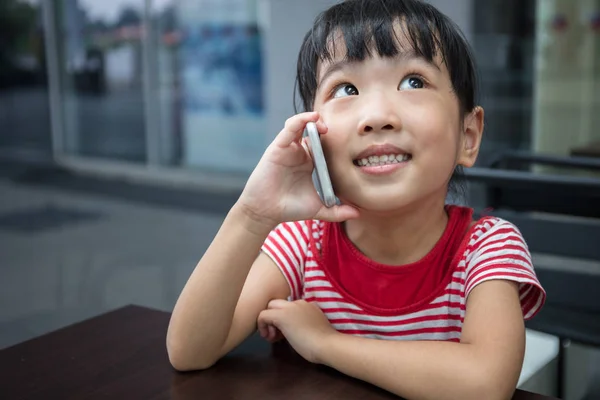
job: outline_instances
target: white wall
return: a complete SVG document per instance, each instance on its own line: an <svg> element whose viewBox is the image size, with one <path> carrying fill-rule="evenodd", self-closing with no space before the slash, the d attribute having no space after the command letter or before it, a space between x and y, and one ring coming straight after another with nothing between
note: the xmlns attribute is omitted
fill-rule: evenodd
<svg viewBox="0 0 600 400"><path fill-rule="evenodd" d="M600 46L599 34L593 32L589 24L589 17L600 11L600 0L582 0L575 2L568 0L558 0L551 2L538 0L537 5L536 60L534 110L534 133L533 152L567 156L572 148L587 145L591 142L600 140L600 132L597 128L599 122L600 98L598 87L600 83L600 74L598 70L598 57ZM562 31L553 29L551 22L556 15L564 15L568 22L567 28Z"/></svg>
<svg viewBox="0 0 600 400"><path fill-rule="evenodd" d="M460 28L469 42L473 44L474 28L473 18L475 5L473 0L427 0L427 2L431 4L454 21Z"/></svg>
<svg viewBox="0 0 600 400"><path fill-rule="evenodd" d="M335 0L263 0L260 6L260 20L264 20L265 31L266 73L266 83L267 133L271 139L281 130L286 119L294 115L293 100L293 90L296 73L296 65L298 54L302 40L312 25L314 20L318 14L339 1Z"/></svg>

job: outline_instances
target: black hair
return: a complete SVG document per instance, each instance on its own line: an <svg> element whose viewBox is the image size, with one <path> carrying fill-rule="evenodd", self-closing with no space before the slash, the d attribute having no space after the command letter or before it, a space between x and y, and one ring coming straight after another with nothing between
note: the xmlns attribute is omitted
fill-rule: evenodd
<svg viewBox="0 0 600 400"><path fill-rule="evenodd" d="M406 41L417 55L432 63L438 54L448 70L454 93L458 99L461 115L473 111L476 105L477 89L477 80L475 60L470 46L458 26L433 6L420 0L347 0L326 10L317 17L312 28L306 35L301 46L298 58L294 102L295 111L298 112L296 91L300 98L304 111L312 111L317 89L317 74L319 61L332 61L334 57L336 34L341 32L346 48L346 59L350 61L362 61L376 53L381 57L395 57L401 52L395 28L400 21ZM449 192L459 197L464 197L465 191L463 169L459 166L454 172L449 187Z"/></svg>

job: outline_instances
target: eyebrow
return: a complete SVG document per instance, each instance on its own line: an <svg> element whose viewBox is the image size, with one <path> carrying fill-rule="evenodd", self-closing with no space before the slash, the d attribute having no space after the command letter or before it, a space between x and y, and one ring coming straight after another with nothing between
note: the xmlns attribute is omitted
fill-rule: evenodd
<svg viewBox="0 0 600 400"><path fill-rule="evenodd" d="M347 58L328 64L323 75L319 81L317 87L321 87L322 84L332 75L337 72L348 68L359 63L359 60L348 60ZM417 54L414 50L405 51L399 52L399 54L393 57L394 60L399 61L415 60L420 60L433 67L438 70L441 70L439 66L432 60L431 61L422 56Z"/></svg>

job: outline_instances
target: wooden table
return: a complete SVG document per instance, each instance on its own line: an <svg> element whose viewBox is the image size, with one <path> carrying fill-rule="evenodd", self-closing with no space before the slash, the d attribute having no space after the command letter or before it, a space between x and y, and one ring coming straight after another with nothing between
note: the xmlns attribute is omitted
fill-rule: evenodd
<svg viewBox="0 0 600 400"><path fill-rule="evenodd" d="M333 399L393 399L398 398L369 384L345 376L334 370L306 362L284 344L273 347L255 335L209 370L191 373L179 373L173 370L168 361L165 345L165 336L170 314L136 306L129 306L0 351L0 399L137 399L168 399L183 400L214 399L305 399L310 400ZM547 397L517 390L514 400L543 400Z"/></svg>

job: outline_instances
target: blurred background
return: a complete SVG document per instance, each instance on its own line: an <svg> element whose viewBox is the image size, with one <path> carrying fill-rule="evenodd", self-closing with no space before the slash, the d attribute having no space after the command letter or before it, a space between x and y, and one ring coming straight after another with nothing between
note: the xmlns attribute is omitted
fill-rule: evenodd
<svg viewBox="0 0 600 400"><path fill-rule="evenodd" d="M0 0L0 349L130 303L171 311L180 291L265 148L293 111L295 61L302 38L316 15L336 0ZM600 209L600 0L430 0L461 27L474 48L481 80L481 103L486 111L486 129L478 165L467 173L468 197L457 201L468 203L481 213L496 214L517 223L527 240L540 278L549 294L545 310L528 325L528 351L520 386L569 399L599 399L600 347Z"/></svg>

